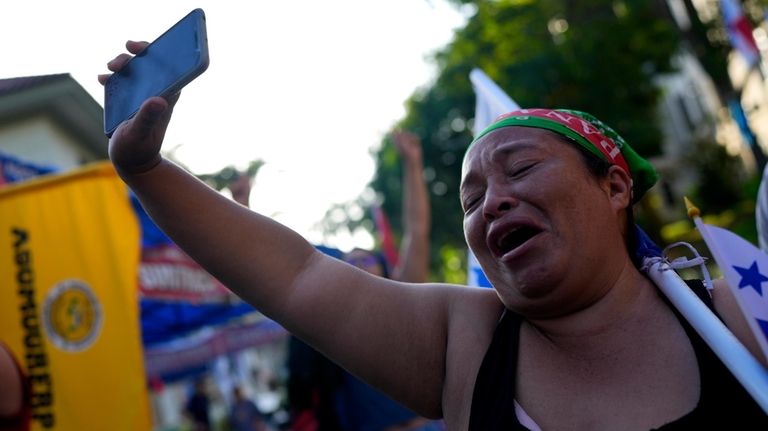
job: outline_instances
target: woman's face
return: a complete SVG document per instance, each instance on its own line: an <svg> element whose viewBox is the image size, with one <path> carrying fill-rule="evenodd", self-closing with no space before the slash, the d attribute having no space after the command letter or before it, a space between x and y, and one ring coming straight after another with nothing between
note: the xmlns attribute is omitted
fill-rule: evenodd
<svg viewBox="0 0 768 431"><path fill-rule="evenodd" d="M587 169L579 150L552 132L534 128L509 127L496 130L479 141L470 149L464 162L460 195L464 213L464 230L467 241L505 306L529 317L549 317L582 307L599 296L623 257L628 259L621 232L620 213L609 179L596 179Z"/></svg>

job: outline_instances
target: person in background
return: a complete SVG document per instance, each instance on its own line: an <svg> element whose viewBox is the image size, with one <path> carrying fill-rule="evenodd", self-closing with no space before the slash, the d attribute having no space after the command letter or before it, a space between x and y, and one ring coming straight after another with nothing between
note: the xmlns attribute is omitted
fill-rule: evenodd
<svg viewBox="0 0 768 431"><path fill-rule="evenodd" d="M288 349L286 361L287 377L287 406L291 431L339 431L340 427L335 402L335 392L340 382L343 370L296 336L290 335L288 342Z"/></svg>
<svg viewBox="0 0 768 431"><path fill-rule="evenodd" d="M289 345L289 392L297 429L308 420L310 409L319 430L370 431L380 431L393 428L405 431L422 429L430 423L377 390L348 373L293 336ZM393 266L382 251L356 248L344 254L340 259L373 275L405 282L422 283L428 282L429 264L430 203L423 172L423 153L419 137L410 131L396 130L390 137L402 161L402 212L403 234L400 245L397 262Z"/></svg>
<svg viewBox="0 0 768 431"><path fill-rule="evenodd" d="M233 397L232 405L228 415L228 422L230 431L268 431L267 424L263 415L253 401L245 397L240 386L235 386L232 393Z"/></svg>
<svg viewBox="0 0 768 431"><path fill-rule="evenodd" d="M391 134L391 139L402 160L402 217L403 233L396 262L389 262L384 252L356 248L345 254L343 260L372 274L399 281L418 283L428 282L430 245L429 241L431 214L429 199L423 168L423 152L419 137L410 131L398 130Z"/></svg>
<svg viewBox="0 0 768 431"><path fill-rule="evenodd" d="M423 171L423 151L419 137L411 132L402 130L398 130L391 134L391 139L403 163L402 192L402 215L403 233L397 260L393 265L382 251L367 250L356 248L345 254L342 259L346 262L371 274L398 281L414 283L424 283L428 282L430 245L429 241L431 212L428 193ZM334 393L335 403L340 429L346 431L427 431L440 429L437 424L416 414L356 377L341 370Z"/></svg>
<svg viewBox="0 0 768 431"><path fill-rule="evenodd" d="M235 176L227 186L231 193L233 200L248 208L250 205L250 195L253 184L253 177L246 172L237 172Z"/></svg>
<svg viewBox="0 0 768 431"><path fill-rule="evenodd" d="M194 389L192 394L185 405L185 412L192 422L194 431L211 431L210 410L210 399L207 390L206 382L204 378L200 378L194 382Z"/></svg>

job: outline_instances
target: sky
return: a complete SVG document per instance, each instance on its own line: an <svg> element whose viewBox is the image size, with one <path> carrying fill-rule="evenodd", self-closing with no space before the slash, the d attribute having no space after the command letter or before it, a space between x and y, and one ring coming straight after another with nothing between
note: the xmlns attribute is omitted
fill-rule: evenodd
<svg viewBox="0 0 768 431"><path fill-rule="evenodd" d="M374 172L371 150L379 145L384 134L405 115L404 102L415 90L429 83L436 73L429 54L449 43L455 30L465 22L461 13L441 0L404 0L370 1L338 0L250 1L246 2L161 0L124 2L72 0L66 2L49 0L8 3L0 15L0 38L3 42L0 78L68 73L103 106L103 91L95 76L108 72L105 63L123 51L126 39L151 41L197 6L206 12L210 60L209 69L183 90L163 146L195 173L211 173L231 164L242 168L256 158L266 162L258 174L251 197L251 207L296 230L311 241L347 250L353 246L370 247L373 239L364 234L322 237L318 224L333 203L346 203L361 195Z"/></svg>

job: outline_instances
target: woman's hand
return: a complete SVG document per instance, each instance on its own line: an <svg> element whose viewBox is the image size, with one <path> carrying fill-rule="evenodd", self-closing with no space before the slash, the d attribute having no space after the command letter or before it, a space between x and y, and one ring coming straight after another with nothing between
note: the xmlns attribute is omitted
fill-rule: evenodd
<svg viewBox="0 0 768 431"><path fill-rule="evenodd" d="M391 136L397 150L401 156L406 162L413 163L421 163L422 159L422 149L420 140L418 136L410 132L402 130L396 130Z"/></svg>
<svg viewBox="0 0 768 431"><path fill-rule="evenodd" d="M148 171L161 162L162 158L160 151L166 130L171 118L173 107L178 99L178 93L167 100L160 97L151 97L144 102L134 117L123 122L114 132L109 142L109 155L113 164L121 173L138 174ZM147 42L127 41L126 46L129 53L124 53L119 55L107 64L108 69L113 72L119 71L132 57L147 47ZM111 74L103 74L98 77L100 84L105 84Z"/></svg>

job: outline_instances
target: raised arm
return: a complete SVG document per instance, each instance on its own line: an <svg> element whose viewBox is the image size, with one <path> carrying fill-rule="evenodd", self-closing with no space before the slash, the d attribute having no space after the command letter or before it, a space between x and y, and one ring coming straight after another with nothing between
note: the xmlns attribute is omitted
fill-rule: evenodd
<svg viewBox="0 0 768 431"><path fill-rule="evenodd" d="M448 328L447 315L449 298L461 288L438 285L428 289L372 276L345 263L322 254L295 232L228 199L178 166L162 157L159 151L178 96L168 101L158 97L146 100L136 116L120 125L110 141L109 155L120 176L134 192L153 221L177 244L208 271L246 301L348 369L423 415L434 416L440 414ZM109 70L118 71L131 56L123 54L108 64ZM147 44L130 41L127 46L130 53L137 54ZM103 74L99 79L103 84L109 76Z"/></svg>
<svg viewBox="0 0 768 431"><path fill-rule="evenodd" d="M397 131L391 135L403 162L403 197L402 214L404 231L400 251L400 258L397 266L393 269L392 278L397 280L411 282L422 283L428 281L430 246L429 242L430 224L430 206L428 194L423 172L423 160L421 142L415 134L405 131Z"/></svg>
<svg viewBox="0 0 768 431"><path fill-rule="evenodd" d="M253 183L253 177L246 172L238 172L235 177L227 186L231 193L233 200L248 208L250 207L250 195Z"/></svg>

